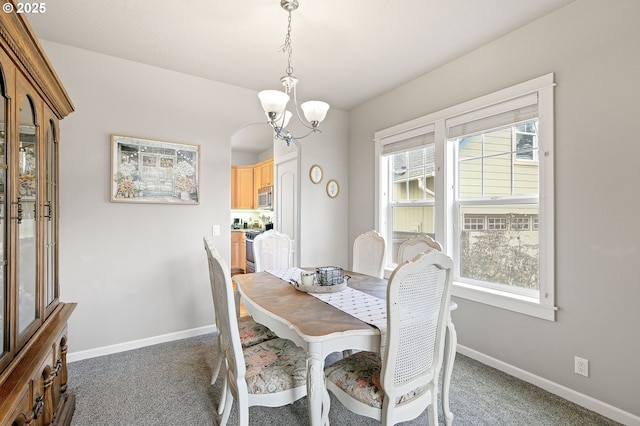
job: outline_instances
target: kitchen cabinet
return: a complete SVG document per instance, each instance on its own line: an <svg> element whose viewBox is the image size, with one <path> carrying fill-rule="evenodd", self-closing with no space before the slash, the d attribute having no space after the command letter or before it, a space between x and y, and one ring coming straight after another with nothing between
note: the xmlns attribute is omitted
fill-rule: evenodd
<svg viewBox="0 0 640 426"><path fill-rule="evenodd" d="M259 205L258 200L258 191L262 188L274 185L274 166L273 168L274 163L273 158L271 158L260 163L254 165L254 205L257 207Z"/></svg>
<svg viewBox="0 0 640 426"><path fill-rule="evenodd" d="M256 183L256 191L261 188L268 186L273 186L273 158L271 158L255 165L254 166L254 181L258 183Z"/></svg>
<svg viewBox="0 0 640 426"><path fill-rule="evenodd" d="M254 166L232 166L231 183L232 181L231 196L231 209L248 209L250 210L255 208L254 183Z"/></svg>
<svg viewBox="0 0 640 426"><path fill-rule="evenodd" d="M240 231L231 231L231 273L244 273L245 268L246 264L246 245L245 236L244 232Z"/></svg>
<svg viewBox="0 0 640 426"><path fill-rule="evenodd" d="M73 111L73 105L22 13L2 13L0 19L0 129L0 425L69 425L75 406L75 397L68 391L67 374L67 323L76 303L61 303L58 278L58 214L60 209L58 191L59 121Z"/></svg>
<svg viewBox="0 0 640 426"><path fill-rule="evenodd" d="M248 209L246 210L256 209L258 205L257 195L260 188L274 185L274 175L273 158L264 161L251 166L232 166L231 183L231 209Z"/></svg>

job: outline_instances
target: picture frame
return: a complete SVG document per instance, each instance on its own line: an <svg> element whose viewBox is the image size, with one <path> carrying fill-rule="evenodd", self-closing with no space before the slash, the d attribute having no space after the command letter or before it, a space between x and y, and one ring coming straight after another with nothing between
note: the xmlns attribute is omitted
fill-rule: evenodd
<svg viewBox="0 0 640 426"><path fill-rule="evenodd" d="M331 198L335 198L338 196L340 188L338 182L334 179L332 179L327 182L326 189L327 195Z"/></svg>
<svg viewBox="0 0 640 426"><path fill-rule="evenodd" d="M312 165L309 171L309 176L312 183L317 184L322 181L323 175L323 171L320 165L315 164L313 165Z"/></svg>
<svg viewBox="0 0 640 426"><path fill-rule="evenodd" d="M121 135L111 133L111 179L110 198L111 202L193 205L199 204L199 196L200 146L196 145Z"/></svg>

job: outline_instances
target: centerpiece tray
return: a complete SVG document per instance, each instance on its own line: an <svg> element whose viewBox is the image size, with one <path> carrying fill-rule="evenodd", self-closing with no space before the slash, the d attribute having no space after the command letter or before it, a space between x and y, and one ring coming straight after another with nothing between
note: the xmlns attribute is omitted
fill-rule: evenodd
<svg viewBox="0 0 640 426"><path fill-rule="evenodd" d="M310 293L332 293L339 292L343 290L347 287L347 280L346 278L342 284L322 286L316 285L302 285L296 282L294 283L294 287L299 291Z"/></svg>

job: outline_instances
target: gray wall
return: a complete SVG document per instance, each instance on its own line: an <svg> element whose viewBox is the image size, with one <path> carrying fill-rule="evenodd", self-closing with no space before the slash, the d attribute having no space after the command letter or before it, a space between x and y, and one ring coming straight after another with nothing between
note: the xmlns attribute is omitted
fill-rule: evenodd
<svg viewBox="0 0 640 426"><path fill-rule="evenodd" d="M556 193L556 301L559 308L556 322L550 322L464 300L458 299L459 309L453 313L460 345L640 417L638 389L640 374L637 361L640 350L640 264L639 260L640 204L637 187L640 149L637 126L640 109L640 3L636 0L580 0L550 15L350 111L350 197L349 202L350 240L374 226L374 147L372 141L374 132L530 79L554 71L557 84L555 95ZM590 359L590 378L574 375L574 355Z"/></svg>
<svg viewBox="0 0 640 426"><path fill-rule="evenodd" d="M250 91L44 41L43 46L74 103L77 110L61 122L60 173L61 186L60 215L60 278L62 299L79 303L69 323L71 353L212 325L213 313L202 236L211 233L212 224L220 224L224 231L229 223L230 191L230 136L244 121L235 117L240 111L239 102L225 102L226 109L218 108L220 98L244 100L248 105L254 94ZM201 145L200 204L195 206L165 205L144 205L110 202L110 133ZM227 261L230 255L230 233L224 233L214 241Z"/></svg>
<svg viewBox="0 0 640 426"><path fill-rule="evenodd" d="M60 175L61 200L60 275L62 300L79 303L69 322L70 360L117 351L212 330L214 316L202 236L211 233L213 223L220 225L223 233L213 241L228 263L230 258L230 196L231 136L244 125L264 116L257 98L257 92L42 40L42 45L74 103L77 110L61 122ZM201 147L200 204L195 206L165 205L145 205L110 202L110 133L195 144ZM305 139L305 154L326 165L327 172L346 181L347 112L333 109L323 125L328 130ZM307 206L305 220L311 223L331 222L341 218L342 228L328 229L317 235L321 247L336 243L336 248L326 250L326 256L312 259L326 265L347 257L346 189L339 209L325 209L328 197L319 203L323 210L318 216ZM346 160L332 165L334 151Z"/></svg>
<svg viewBox="0 0 640 426"><path fill-rule="evenodd" d="M300 267L321 266L335 266L349 268L348 226L347 213L349 196L348 177L348 155L349 151L348 132L348 112L331 108L321 127L321 132L317 132L299 140L300 196ZM288 148L284 142L280 142L275 145L274 156L277 164L280 158L287 158L295 153L296 148L294 142ZM316 163L324 169L322 181L314 185L309 178L309 170ZM333 200L326 195L326 184L331 179L335 179L340 185L339 195ZM289 127L294 135L304 135L309 131L294 121Z"/></svg>
<svg viewBox="0 0 640 426"><path fill-rule="evenodd" d="M301 266L334 266L349 268L348 260L350 253L347 237L349 224L347 214L349 196L348 175L349 148L348 137L348 114L338 110L330 110L331 122L322 123L322 134L315 134L301 141ZM309 170L315 163L323 168L323 180L317 184L312 183L309 176ZM339 183L340 191L336 198L329 198L326 191L326 183L333 178ZM324 139L318 140L321 135Z"/></svg>

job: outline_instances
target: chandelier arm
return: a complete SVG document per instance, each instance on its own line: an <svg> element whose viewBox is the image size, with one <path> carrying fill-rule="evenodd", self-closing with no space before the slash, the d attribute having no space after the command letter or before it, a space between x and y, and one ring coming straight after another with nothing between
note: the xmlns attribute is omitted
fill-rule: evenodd
<svg viewBox="0 0 640 426"><path fill-rule="evenodd" d="M279 120L277 119L273 120L272 123L272 124L274 127L283 128L285 127L286 115L287 111L286 110L282 112L282 113ZM280 123L277 122L280 121Z"/></svg>
<svg viewBox="0 0 640 426"><path fill-rule="evenodd" d="M317 132L321 132L320 130L316 129L311 129L309 132L302 136L298 136L294 137L292 136L293 139L297 139L296 140L305 138L313 133Z"/></svg>
<svg viewBox="0 0 640 426"><path fill-rule="evenodd" d="M280 127L274 124L275 123L270 123L275 133L276 139L287 141L287 145L289 145L290 141L295 139L296 140L302 139L316 132L320 132L322 131L316 128L313 128L303 136L293 136L286 128Z"/></svg>
<svg viewBox="0 0 640 426"><path fill-rule="evenodd" d="M296 114L301 124L312 131L312 132L317 130L316 128L311 125L308 125L309 122L304 118L300 115L300 110L298 104L297 97L296 86L293 86L293 98ZM307 135L304 136L308 136L308 133Z"/></svg>

